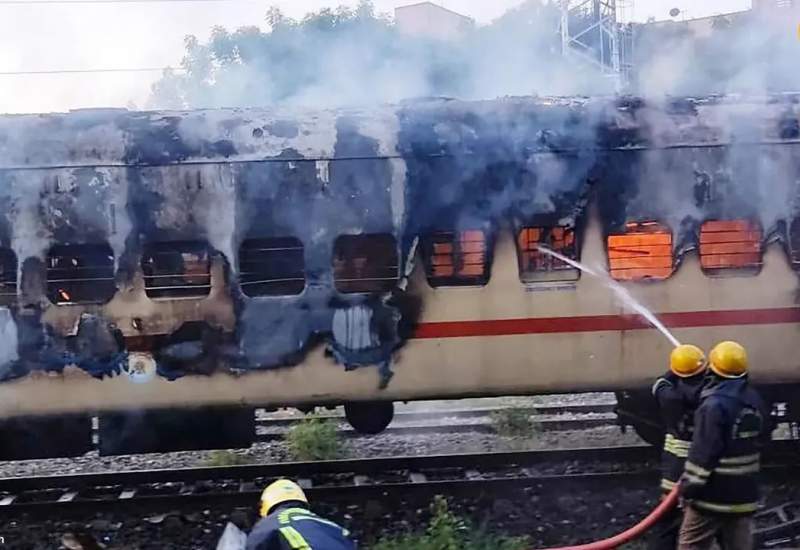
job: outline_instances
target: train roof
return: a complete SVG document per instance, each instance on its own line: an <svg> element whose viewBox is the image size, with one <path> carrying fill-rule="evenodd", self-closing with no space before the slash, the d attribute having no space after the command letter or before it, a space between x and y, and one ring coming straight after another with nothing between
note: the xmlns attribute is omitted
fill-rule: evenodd
<svg viewBox="0 0 800 550"><path fill-rule="evenodd" d="M308 160L419 155L453 155L492 151L495 155L519 157L532 152L561 151L584 148L621 148L724 143L742 140L782 140L799 138L800 94L781 94L766 96L719 96L651 101L636 97L526 97L473 101L434 98L363 109L320 110L288 108L207 109L183 111L130 111L123 109L89 109L61 113L0 116L0 169L96 166L164 165L185 163Z"/></svg>

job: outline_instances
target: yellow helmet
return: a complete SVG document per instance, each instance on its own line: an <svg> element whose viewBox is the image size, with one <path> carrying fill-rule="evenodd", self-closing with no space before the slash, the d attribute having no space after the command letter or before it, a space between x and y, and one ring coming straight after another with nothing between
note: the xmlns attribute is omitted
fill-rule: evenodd
<svg viewBox="0 0 800 550"><path fill-rule="evenodd" d="M673 349L670 355L670 368L673 373L680 377L689 377L699 373L705 369L706 363L705 353L698 347L693 345L685 344L677 346Z"/></svg>
<svg viewBox="0 0 800 550"><path fill-rule="evenodd" d="M285 502L296 501L308 504L308 501L301 487L290 480L283 479L272 483L262 492L261 499L260 514L262 517L267 516L274 507Z"/></svg>
<svg viewBox="0 0 800 550"><path fill-rule="evenodd" d="M716 345L710 353L710 367L713 372L722 377L727 378L739 378L747 374L748 366L748 360L746 351L744 347L737 343L732 341L725 341Z"/></svg>

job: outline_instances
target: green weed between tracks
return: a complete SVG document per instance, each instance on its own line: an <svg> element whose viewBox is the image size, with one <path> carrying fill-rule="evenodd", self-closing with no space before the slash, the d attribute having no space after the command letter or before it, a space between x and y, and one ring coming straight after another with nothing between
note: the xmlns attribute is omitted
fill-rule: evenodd
<svg viewBox="0 0 800 550"><path fill-rule="evenodd" d="M530 417L530 410L523 408L506 408L491 413L491 421L495 432L499 435L507 437L529 437L535 432L537 427Z"/></svg>
<svg viewBox="0 0 800 550"><path fill-rule="evenodd" d="M250 459L246 456L230 451L212 451L203 463L204 466L211 467L220 467L242 465L250 463Z"/></svg>
<svg viewBox="0 0 800 550"><path fill-rule="evenodd" d="M528 550L531 541L526 537L504 537L491 534L476 528L468 522L450 511L447 500L442 497L436 497L431 506L432 517L424 532L407 534L382 539L370 548L373 550L406 550L410 549L419 550Z"/></svg>
<svg viewBox="0 0 800 550"><path fill-rule="evenodd" d="M342 444L335 423L319 418L314 415L309 415L289 430L286 435L286 439L290 452L294 459L303 461L322 460L332 460L342 456Z"/></svg>

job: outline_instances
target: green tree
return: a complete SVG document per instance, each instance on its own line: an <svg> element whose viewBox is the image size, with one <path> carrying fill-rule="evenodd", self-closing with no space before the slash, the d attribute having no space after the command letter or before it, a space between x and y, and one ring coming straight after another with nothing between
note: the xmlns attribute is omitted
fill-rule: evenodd
<svg viewBox="0 0 800 550"><path fill-rule="evenodd" d="M559 13L556 5L540 0L529 0L489 25L466 32L461 40L445 41L407 36L398 31L391 19L376 13L371 1L363 0L355 7L325 8L307 15L299 21L288 17L276 6L266 12L264 31L253 26L230 31L221 27L214 27L206 43L193 36L187 37L180 73L170 70L153 86L150 106L155 108L261 106L292 102L308 105L331 105L391 102L418 96L492 97L506 94L571 93L577 90L564 85L592 75L561 63L557 25Z"/></svg>

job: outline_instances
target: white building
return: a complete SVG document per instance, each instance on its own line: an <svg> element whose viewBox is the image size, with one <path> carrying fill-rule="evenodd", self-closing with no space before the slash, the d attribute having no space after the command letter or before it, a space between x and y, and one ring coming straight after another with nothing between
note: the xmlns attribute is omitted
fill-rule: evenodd
<svg viewBox="0 0 800 550"><path fill-rule="evenodd" d="M473 19L438 5L432 2L427 1L395 8L395 21L398 28L407 34L447 40L457 39L474 27L475 23Z"/></svg>
<svg viewBox="0 0 800 550"><path fill-rule="evenodd" d="M793 8L800 8L800 0L753 0L752 4L754 10L764 10L795 7Z"/></svg>

